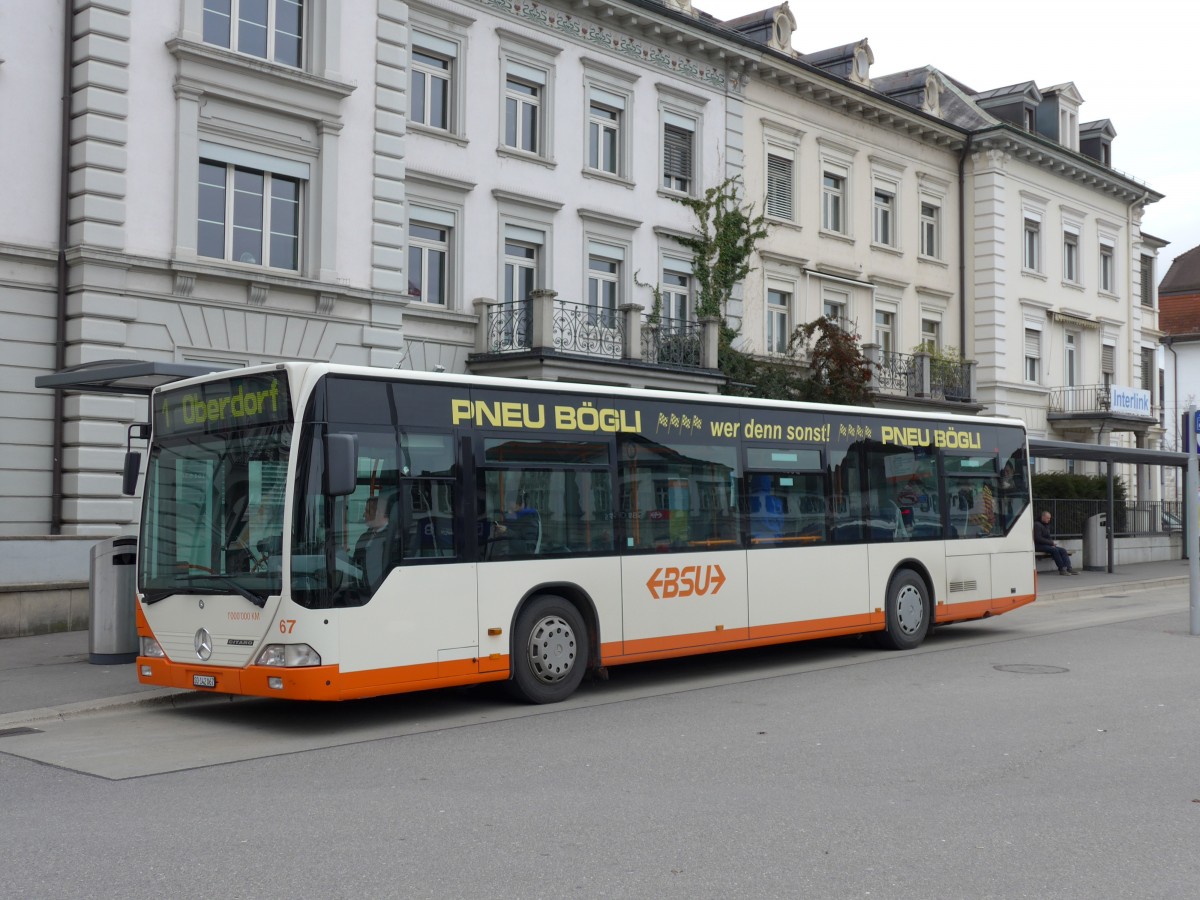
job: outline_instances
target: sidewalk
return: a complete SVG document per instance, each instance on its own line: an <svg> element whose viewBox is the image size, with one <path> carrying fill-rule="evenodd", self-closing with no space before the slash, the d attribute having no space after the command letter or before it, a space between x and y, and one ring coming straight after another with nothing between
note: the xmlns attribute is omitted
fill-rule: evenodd
<svg viewBox="0 0 1200 900"><path fill-rule="evenodd" d="M135 703L211 701L219 696L139 684L133 665L91 665L88 661L88 633L81 631L0 640L0 730L13 725ZM1052 568L1038 575L1039 603L1091 595L1102 596L1178 585L1186 590L1189 572L1186 560L1120 566L1115 572L1085 572L1073 577L1059 576Z"/></svg>

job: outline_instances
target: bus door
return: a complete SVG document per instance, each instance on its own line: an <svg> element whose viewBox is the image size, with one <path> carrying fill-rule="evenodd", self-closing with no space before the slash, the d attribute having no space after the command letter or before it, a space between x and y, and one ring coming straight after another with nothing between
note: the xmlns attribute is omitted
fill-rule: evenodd
<svg viewBox="0 0 1200 900"><path fill-rule="evenodd" d="M835 570L824 562L828 556L826 483L821 449L808 447L764 446L747 447L744 504L749 532L749 618L753 637L798 633L820 628L824 619L843 610L834 608L835 600L846 593L834 580L846 570Z"/></svg>
<svg viewBox="0 0 1200 900"><path fill-rule="evenodd" d="M619 441L619 490L620 520L624 523L622 569L624 654L661 653L680 648L724 643L747 639L746 554L742 544L739 508L740 471L735 444L704 444L702 431L694 436L668 432L653 436L623 435Z"/></svg>

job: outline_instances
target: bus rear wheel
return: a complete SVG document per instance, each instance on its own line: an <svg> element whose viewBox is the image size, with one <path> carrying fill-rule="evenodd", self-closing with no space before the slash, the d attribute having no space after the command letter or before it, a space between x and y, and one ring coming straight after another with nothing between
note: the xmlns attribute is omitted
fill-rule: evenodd
<svg viewBox="0 0 1200 900"><path fill-rule="evenodd" d="M585 624L577 609L563 598L553 595L539 595L531 600L518 616L514 633L514 666L510 688L517 697L532 703L552 703L564 700L574 692L582 680L588 660L588 638Z"/></svg>
<svg viewBox="0 0 1200 900"><path fill-rule="evenodd" d="M884 648L898 650L910 650L919 646L928 634L930 622L928 591L924 581L918 574L910 569L901 569L893 575L888 588L885 610L886 626L884 631L879 634L879 643Z"/></svg>

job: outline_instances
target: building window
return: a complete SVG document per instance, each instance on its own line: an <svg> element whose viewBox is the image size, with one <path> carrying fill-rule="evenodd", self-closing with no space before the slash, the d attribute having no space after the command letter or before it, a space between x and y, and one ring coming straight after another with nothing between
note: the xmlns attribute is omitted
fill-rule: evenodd
<svg viewBox="0 0 1200 900"><path fill-rule="evenodd" d="M1040 222L1034 219L1024 218L1024 245L1023 266L1027 271L1040 272L1040 242L1041 238L1040 227Z"/></svg>
<svg viewBox="0 0 1200 900"><path fill-rule="evenodd" d="M527 312L529 295L537 287L538 257L539 246L524 241L506 240L505 245L502 320L504 324L503 341L512 346L527 346L531 327ZM519 321L525 327L518 327Z"/></svg>
<svg viewBox="0 0 1200 900"><path fill-rule="evenodd" d="M1067 388L1076 386L1078 378L1078 338L1075 333L1069 332L1065 334L1065 381Z"/></svg>
<svg viewBox="0 0 1200 900"><path fill-rule="evenodd" d="M1115 259L1114 247L1110 244L1101 243L1099 250L1099 270L1100 290L1106 293L1114 293L1115 281L1115 275L1114 271Z"/></svg>
<svg viewBox="0 0 1200 900"><path fill-rule="evenodd" d="M1115 365L1115 345L1111 344L1103 344L1101 350L1101 368L1102 382L1106 389L1110 387L1114 381Z"/></svg>
<svg viewBox="0 0 1200 900"><path fill-rule="evenodd" d="M1025 130L1030 133L1036 133L1036 110L1031 107L1024 107L1024 122Z"/></svg>
<svg viewBox="0 0 1200 900"><path fill-rule="evenodd" d="M1079 283L1079 237L1077 233L1065 231L1063 241L1063 280L1072 283Z"/></svg>
<svg viewBox="0 0 1200 900"><path fill-rule="evenodd" d="M297 68L302 66L303 0L204 0L203 25L203 42Z"/></svg>
<svg viewBox="0 0 1200 900"><path fill-rule="evenodd" d="M1154 308L1154 257L1147 255L1142 255L1140 259L1140 302L1143 307Z"/></svg>
<svg viewBox="0 0 1200 900"><path fill-rule="evenodd" d="M895 205L896 199L894 193L876 189L874 193L873 222L873 241L879 245L891 246L895 245L894 225ZM924 212L925 204L921 204Z"/></svg>
<svg viewBox="0 0 1200 900"><path fill-rule="evenodd" d="M789 319L790 315L791 296L790 292L776 289L768 289L767 296L767 351L773 353L787 353L791 332Z"/></svg>
<svg viewBox="0 0 1200 900"><path fill-rule="evenodd" d="M830 232L844 233L846 229L845 216L845 200L846 180L845 176L833 172L825 171L822 178L822 228Z"/></svg>
<svg viewBox="0 0 1200 900"><path fill-rule="evenodd" d="M199 256L282 269L299 270L301 179L226 163L201 159L199 171L197 252Z"/></svg>
<svg viewBox="0 0 1200 900"><path fill-rule="evenodd" d="M588 141L588 167L594 170L617 174L620 170L620 134L622 110L618 107L592 99L589 106Z"/></svg>
<svg viewBox="0 0 1200 900"><path fill-rule="evenodd" d="M894 349L895 314L891 311L875 310L874 339L884 354L890 354Z"/></svg>
<svg viewBox="0 0 1200 900"><path fill-rule="evenodd" d="M620 269L621 263L618 259L593 252L589 255L588 274L588 323L607 328L615 328L617 323L617 308L619 304Z"/></svg>
<svg viewBox="0 0 1200 900"><path fill-rule="evenodd" d="M941 323L939 320L930 318L922 318L921 323L921 347L925 352L936 353L941 349Z"/></svg>
<svg viewBox="0 0 1200 900"><path fill-rule="evenodd" d="M675 320L681 322L689 320L691 316L691 276L682 272L664 268L662 275L661 287L662 307L662 315L664 319Z"/></svg>
<svg viewBox="0 0 1200 900"><path fill-rule="evenodd" d="M940 220L941 208L935 204L922 202L920 209L920 251L921 255L932 258L940 258L940 234L941 224Z"/></svg>
<svg viewBox="0 0 1200 900"><path fill-rule="evenodd" d="M1039 330L1026 328L1024 334L1024 361L1025 371L1024 376L1027 383L1036 384L1040 383L1041 332Z"/></svg>
<svg viewBox="0 0 1200 900"><path fill-rule="evenodd" d="M423 302L445 306L447 302L447 282L450 228L441 225L411 221L409 227L409 292L411 296Z"/></svg>
<svg viewBox="0 0 1200 900"><path fill-rule="evenodd" d="M770 151L767 155L767 169L766 212L768 216L789 221L794 219L793 191L794 163L793 157Z"/></svg>
<svg viewBox="0 0 1200 900"><path fill-rule="evenodd" d="M822 303L822 315L830 320L840 328L846 331L851 331L848 315L849 301L849 294L841 291L826 290L823 294Z"/></svg>
<svg viewBox="0 0 1200 900"><path fill-rule="evenodd" d="M450 101L453 57L428 52L416 45L412 50L411 69L412 86L410 100L411 122L442 130L452 130L451 107Z"/></svg>
<svg viewBox="0 0 1200 900"><path fill-rule="evenodd" d="M541 85L510 75L506 78L505 89L505 146L535 154L539 153L540 145Z"/></svg>
<svg viewBox="0 0 1200 900"><path fill-rule="evenodd" d="M689 129L678 116L671 116L672 121L665 123L663 130L663 187L669 190L684 193L690 193L693 181L694 151L694 122Z"/></svg>
<svg viewBox="0 0 1200 900"><path fill-rule="evenodd" d="M1156 369L1156 350L1151 347L1141 347L1140 352L1140 361L1141 389L1150 392L1153 403L1154 397L1154 377Z"/></svg>

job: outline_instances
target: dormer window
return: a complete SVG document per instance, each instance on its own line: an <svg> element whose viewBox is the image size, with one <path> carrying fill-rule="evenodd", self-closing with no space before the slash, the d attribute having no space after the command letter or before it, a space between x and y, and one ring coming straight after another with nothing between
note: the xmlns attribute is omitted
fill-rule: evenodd
<svg viewBox="0 0 1200 900"><path fill-rule="evenodd" d="M798 24L788 5L786 0L776 9L774 17L771 38L769 45L773 49L790 54L792 36Z"/></svg>
<svg viewBox="0 0 1200 900"><path fill-rule="evenodd" d="M1027 106L1024 110L1024 126L1026 131L1032 133L1036 133L1036 110Z"/></svg>

